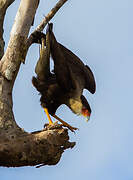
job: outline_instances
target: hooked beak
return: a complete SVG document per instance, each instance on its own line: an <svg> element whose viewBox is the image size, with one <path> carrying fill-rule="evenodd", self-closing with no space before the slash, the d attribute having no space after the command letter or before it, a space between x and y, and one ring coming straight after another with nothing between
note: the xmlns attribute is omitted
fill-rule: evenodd
<svg viewBox="0 0 133 180"><path fill-rule="evenodd" d="M91 113L86 109L82 109L82 114L85 118L87 123L90 119L90 117Z"/></svg>
<svg viewBox="0 0 133 180"><path fill-rule="evenodd" d="M86 122L88 122L90 120L90 116L87 116L86 118Z"/></svg>

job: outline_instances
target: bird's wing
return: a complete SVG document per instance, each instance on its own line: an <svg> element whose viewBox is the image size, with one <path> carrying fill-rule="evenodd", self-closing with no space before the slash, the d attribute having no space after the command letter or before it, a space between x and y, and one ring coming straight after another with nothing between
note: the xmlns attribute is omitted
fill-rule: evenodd
<svg viewBox="0 0 133 180"><path fill-rule="evenodd" d="M62 51L55 37L53 32L52 31L51 24L49 24L47 31L49 31L50 35L50 50L52 57L52 58L54 62L54 70L56 77L57 82L64 91L71 91L69 90L73 88L76 86L72 83L74 83L72 80L70 70L66 61L66 59L65 55Z"/></svg>
<svg viewBox="0 0 133 180"><path fill-rule="evenodd" d="M66 58L67 64L71 67L72 71L73 69L77 70L77 71L79 75L79 79L80 77L85 79L85 81L84 88L85 88L93 94L94 94L96 89L96 85L95 81L94 76L90 68L86 65L84 65L82 61L72 52L64 46L61 44L59 44L60 48L62 52Z"/></svg>
<svg viewBox="0 0 133 180"><path fill-rule="evenodd" d="M62 44L58 43L62 52L66 58L66 61L70 64L68 65L75 66L78 68L83 68L84 66L83 62L79 59L79 57L74 54L74 53L64 46Z"/></svg>

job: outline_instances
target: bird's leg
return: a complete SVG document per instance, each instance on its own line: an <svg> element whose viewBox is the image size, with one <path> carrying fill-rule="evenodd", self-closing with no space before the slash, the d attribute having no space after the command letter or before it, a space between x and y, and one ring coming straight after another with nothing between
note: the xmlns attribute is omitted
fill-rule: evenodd
<svg viewBox="0 0 133 180"><path fill-rule="evenodd" d="M56 115L52 115L52 116L63 124L63 126L68 127L68 129L69 129L73 132L79 128L77 128L73 127L61 119L57 116Z"/></svg>
<svg viewBox="0 0 133 180"><path fill-rule="evenodd" d="M41 81L43 82L45 81L47 82L48 77L49 79L50 73L50 41L49 32L47 32L46 35L46 39L42 38L41 41L40 56L35 68L35 73L37 74L37 78Z"/></svg>
<svg viewBox="0 0 133 180"><path fill-rule="evenodd" d="M51 119L47 108L44 108L44 110L48 118L49 124L50 125L54 124L53 123L53 121Z"/></svg>

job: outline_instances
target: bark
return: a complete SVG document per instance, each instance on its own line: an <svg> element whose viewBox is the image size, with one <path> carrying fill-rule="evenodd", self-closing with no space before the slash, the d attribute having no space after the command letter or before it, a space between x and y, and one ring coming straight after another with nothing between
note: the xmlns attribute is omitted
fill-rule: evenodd
<svg viewBox="0 0 133 180"><path fill-rule="evenodd" d="M69 140L67 129L60 128L58 129L46 130L34 133L28 134L23 135L16 138L13 135L11 140L9 141L0 141L0 166L12 167L27 166L33 166L41 164L46 165L53 165L57 164L61 157L61 156L65 149L70 148L72 148L75 144L76 143L71 143L67 140Z"/></svg>
<svg viewBox="0 0 133 180"><path fill-rule="evenodd" d="M3 25L4 19L6 12L7 8L16 0L0 0L0 59L3 57L4 53L4 47L5 43L3 37L3 31L4 33Z"/></svg>
<svg viewBox="0 0 133 180"><path fill-rule="evenodd" d="M61 156L65 149L70 148L72 148L75 144L76 143L69 142L68 130L61 127L57 125L58 126L52 126L51 129L44 129L41 131L31 133L27 133L16 124L13 113L12 108L13 103L12 102L12 83L1 76L0 81L0 166L10 167L29 166L33 166L41 164L46 165L53 165L57 164L61 157Z"/></svg>
<svg viewBox="0 0 133 180"><path fill-rule="evenodd" d="M20 4L10 35L10 39L5 54L4 53L3 27L3 24L6 11L10 4L14 2L14 0L0 0L0 54L0 108L0 166L11 167L28 166L32 166L41 164L46 165L52 165L56 164L60 160L61 156L65 149L74 147L75 143L70 143L67 129L65 129L58 125L47 128L37 132L30 133L26 132L17 125L13 112L12 91L13 87L21 62L24 62L27 52L29 46L27 46L27 39L29 32L31 26L40 0L25 0L21 0Z"/></svg>
<svg viewBox="0 0 133 180"><path fill-rule="evenodd" d="M16 15L15 21L11 31L11 35L7 49L1 61L0 66L1 73L6 79L11 80L15 77L15 73L19 70L20 63L25 61L25 58L27 51L26 43L29 31L35 15L37 7L38 7L38 0L33 0L31 6L31 0L21 0L20 5L18 11Z"/></svg>

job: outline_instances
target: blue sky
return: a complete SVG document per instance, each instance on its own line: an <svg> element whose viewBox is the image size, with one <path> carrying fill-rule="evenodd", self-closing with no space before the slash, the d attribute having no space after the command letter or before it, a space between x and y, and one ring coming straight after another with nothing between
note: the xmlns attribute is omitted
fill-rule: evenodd
<svg viewBox="0 0 133 180"><path fill-rule="evenodd" d="M35 180L37 179L58 180L63 178L63 180L72 179L80 180L82 179L101 180L105 179L112 180L133 180L133 143L132 139L133 135L133 109L132 111L133 103L133 85L132 81L133 73L132 69L133 65L133 1L129 0L108 0L79 1L69 0L53 19L54 27L54 31L58 41L70 49L83 60L84 63L89 65L94 73L96 79L97 89L96 94L92 95L85 90L84 92L91 106L92 110L91 120L86 124L84 118L75 116L66 106L62 106L58 109L57 113L60 117L79 129L76 134L69 132L71 140L77 143L74 149L68 150L64 153L60 162L55 166L47 166L37 169L33 167L11 168L0 168L0 174L3 180L13 179L18 180L30 179ZM40 106L38 93L32 86L31 79L34 74L34 70L38 57L38 45L33 45L30 49L26 59L26 64L22 65L15 84L13 97L14 99L14 111L17 123L28 132L41 129L47 120L45 114ZM15 14L17 10L20 1L18 0L9 8L5 22L5 31L4 36L7 43ZM42 0L39 6L35 20L35 26L30 30L32 31L39 23L43 17L57 1L53 0Z"/></svg>

